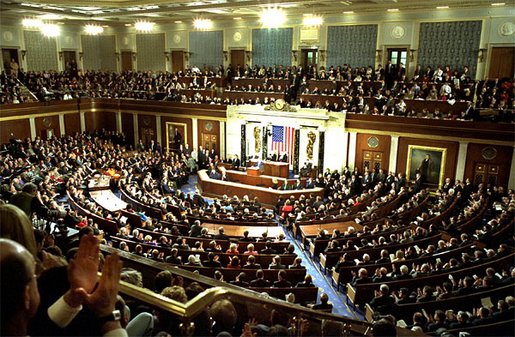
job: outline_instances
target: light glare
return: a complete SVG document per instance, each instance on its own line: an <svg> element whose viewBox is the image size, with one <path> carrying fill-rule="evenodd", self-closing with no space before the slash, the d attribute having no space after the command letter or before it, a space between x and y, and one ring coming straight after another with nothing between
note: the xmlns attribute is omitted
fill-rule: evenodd
<svg viewBox="0 0 515 337"><path fill-rule="evenodd" d="M208 30L212 28L213 27L213 23L212 20L208 19L195 19L193 23L194 28L198 30Z"/></svg>
<svg viewBox="0 0 515 337"><path fill-rule="evenodd" d="M140 21L135 23L135 29L140 32L151 32L154 28L155 24L154 22L144 21Z"/></svg>
<svg viewBox="0 0 515 337"><path fill-rule="evenodd" d="M104 29L103 27L95 25L86 25L85 28L85 32L90 35L98 35L102 33L103 33Z"/></svg>

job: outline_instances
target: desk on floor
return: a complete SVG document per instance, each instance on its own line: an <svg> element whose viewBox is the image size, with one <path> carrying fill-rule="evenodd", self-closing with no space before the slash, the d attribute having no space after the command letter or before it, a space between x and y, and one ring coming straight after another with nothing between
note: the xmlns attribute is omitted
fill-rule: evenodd
<svg viewBox="0 0 515 337"><path fill-rule="evenodd" d="M226 170L227 180L231 182L236 182L248 185L267 187L271 187L275 178L277 181L278 186L283 186L284 182L284 179L276 179L277 177L266 175L253 175L248 172L253 168L247 168L247 173L239 171L231 170ZM291 188L296 182L296 179L288 179L288 184ZM301 181L304 186L305 183L305 178L302 178Z"/></svg>
<svg viewBox="0 0 515 337"><path fill-rule="evenodd" d="M219 228L224 226L224 233L230 237L243 237L243 232L247 230L249 233L249 237L261 238L263 233L266 232L268 233L268 237L272 238L276 238L280 234L285 234L283 227L278 227L275 223L271 223L271 226L248 226L230 225L226 225L207 223L203 223L201 227L207 228L210 235L215 235L219 233Z"/></svg>
<svg viewBox="0 0 515 337"><path fill-rule="evenodd" d="M262 174L287 179L289 176L289 165L288 163L269 161L263 161L264 166ZM249 164L246 166L253 167L259 162L255 160L249 160L247 164Z"/></svg>
<svg viewBox="0 0 515 337"><path fill-rule="evenodd" d="M232 196L235 195L239 196L240 198L246 195L251 199L258 197L260 202L268 207L275 207L279 197L286 199L293 195L297 199L302 195L308 196L310 195L323 197L324 193L324 188L317 188L298 190L289 190L285 191L281 190L274 190L269 188L226 181L211 179L207 174L206 170L200 170L198 173L198 186L202 194L209 197L220 197L224 195Z"/></svg>
<svg viewBox="0 0 515 337"><path fill-rule="evenodd" d="M112 179L108 176L97 174L97 175L88 181L88 189L91 191L102 190L109 189L110 185L110 179Z"/></svg>
<svg viewBox="0 0 515 337"><path fill-rule="evenodd" d="M91 191L90 194L91 198L99 205L105 209L111 212L119 211L127 208L127 203L119 198L110 190L102 190L98 191Z"/></svg>
<svg viewBox="0 0 515 337"><path fill-rule="evenodd" d="M330 235L334 229L338 229L342 234L347 231L349 227L354 227L358 231L362 229L361 225L357 224L353 221L346 221L344 222L337 222L331 223L306 225L300 226L300 231L302 238L316 237L319 234L320 230L326 230Z"/></svg>

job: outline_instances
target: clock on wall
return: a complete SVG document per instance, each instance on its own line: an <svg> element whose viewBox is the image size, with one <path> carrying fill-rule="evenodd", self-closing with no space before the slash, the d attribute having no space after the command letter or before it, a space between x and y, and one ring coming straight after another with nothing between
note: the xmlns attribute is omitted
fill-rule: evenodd
<svg viewBox="0 0 515 337"><path fill-rule="evenodd" d="M278 110L282 110L285 106L286 102L282 99L277 99L275 102L275 108Z"/></svg>
<svg viewBox="0 0 515 337"><path fill-rule="evenodd" d="M209 122L206 122L204 127L207 132L211 132L213 130L214 126L212 122L208 121Z"/></svg>

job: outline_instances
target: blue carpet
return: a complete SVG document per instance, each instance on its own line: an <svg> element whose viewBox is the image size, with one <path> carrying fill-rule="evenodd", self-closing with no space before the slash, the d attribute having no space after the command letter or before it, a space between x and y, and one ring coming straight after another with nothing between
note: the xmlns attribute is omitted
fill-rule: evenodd
<svg viewBox="0 0 515 337"><path fill-rule="evenodd" d="M330 275L324 275L321 271L316 262L311 260L311 259L302 248L300 244L290 233L286 231L286 235L289 241L294 243L295 249L295 253L302 258L303 264L306 267L307 273L311 275L315 286L319 287L319 297L321 292L325 292L328 296L333 305L333 313L355 319L364 320L363 315L352 310L346 303L346 295L337 291L331 284L331 280ZM179 188L185 193L194 193L197 180L197 175L190 175L188 183ZM212 202L210 198L205 198L207 202Z"/></svg>

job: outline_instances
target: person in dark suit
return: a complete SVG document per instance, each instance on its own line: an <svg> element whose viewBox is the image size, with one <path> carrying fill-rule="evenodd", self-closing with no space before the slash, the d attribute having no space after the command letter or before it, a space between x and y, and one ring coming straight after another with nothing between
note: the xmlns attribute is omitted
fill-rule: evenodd
<svg viewBox="0 0 515 337"><path fill-rule="evenodd" d="M279 255L275 255L272 262L269 266L269 269L286 269L287 267L283 264L281 262L281 258Z"/></svg>
<svg viewBox="0 0 515 337"><path fill-rule="evenodd" d="M224 240L228 241L229 240L229 236L226 235L223 227L219 227L219 233L216 235L214 237L215 240Z"/></svg>
<svg viewBox="0 0 515 337"><path fill-rule="evenodd" d="M395 69L395 65L392 64L390 60L388 60L387 64L386 64L384 73L385 75L385 80L387 87L387 88L391 88L392 85L395 78L396 71Z"/></svg>
<svg viewBox="0 0 515 337"><path fill-rule="evenodd" d="M253 255L249 255L251 256L248 256L246 264L241 268L245 269L261 269L261 265L255 262L255 256Z"/></svg>
<svg viewBox="0 0 515 337"><path fill-rule="evenodd" d="M230 282L231 284L246 288L247 287L249 287L249 283L246 281L247 277L246 273L242 272L241 273L237 275L235 280Z"/></svg>
<svg viewBox="0 0 515 337"><path fill-rule="evenodd" d="M202 262L202 265L206 267L218 268L222 268L222 265L219 261L219 257L212 252L209 252L208 255L208 259Z"/></svg>
<svg viewBox="0 0 515 337"><path fill-rule="evenodd" d="M265 248L261 250L260 249L260 254L276 254L277 252L276 250L271 247L272 246L272 242L271 241L267 241L265 244Z"/></svg>
<svg viewBox="0 0 515 337"><path fill-rule="evenodd" d="M287 276L286 272L284 269L280 269L278 273L278 280L273 283L273 287L291 287L291 283L287 280L286 281L286 276Z"/></svg>
<svg viewBox="0 0 515 337"><path fill-rule="evenodd" d="M333 309L333 305L328 302L328 295L324 293L323 292L320 296L320 303L318 304L313 305L312 309L315 310L321 310L328 311Z"/></svg>
<svg viewBox="0 0 515 337"><path fill-rule="evenodd" d="M397 177L395 182L396 184L396 190L397 194L399 192L401 188L406 186L406 179L402 173L399 173Z"/></svg>
<svg viewBox="0 0 515 337"><path fill-rule="evenodd" d="M306 273L304 280L305 281L299 282L297 283L295 287L299 288L306 287L313 287L312 279L311 275L307 274Z"/></svg>
<svg viewBox="0 0 515 337"><path fill-rule="evenodd" d="M390 295L389 287L385 284L381 284L379 292L376 291L376 296L369 303L372 308L373 309L383 315L388 314L390 310L395 303L395 298Z"/></svg>
<svg viewBox="0 0 515 337"><path fill-rule="evenodd" d="M264 273L262 269L258 269L256 272L256 279L251 281L250 283L250 287L255 288L261 288L270 287L271 285L270 281L264 279Z"/></svg>
<svg viewBox="0 0 515 337"><path fill-rule="evenodd" d="M38 197L38 189L36 185L32 183L26 183L23 187L21 191L13 195L10 200L10 203L16 206L24 211L30 219L34 212L40 214L45 208L45 207Z"/></svg>
<svg viewBox="0 0 515 337"><path fill-rule="evenodd" d="M200 221L201 220L195 220L193 224L190 228L189 235L191 237L199 237L201 236L202 228Z"/></svg>
<svg viewBox="0 0 515 337"><path fill-rule="evenodd" d="M284 153L280 156L279 161L284 163L288 163L288 154L286 153Z"/></svg>
<svg viewBox="0 0 515 337"><path fill-rule="evenodd" d="M241 166L241 162L238 156L239 155L234 155L234 157L231 163L233 167L233 168L237 169Z"/></svg>
<svg viewBox="0 0 515 337"><path fill-rule="evenodd" d="M423 186L423 181L422 177L420 173L416 173L416 177L414 187L414 192L416 193L420 192Z"/></svg>

